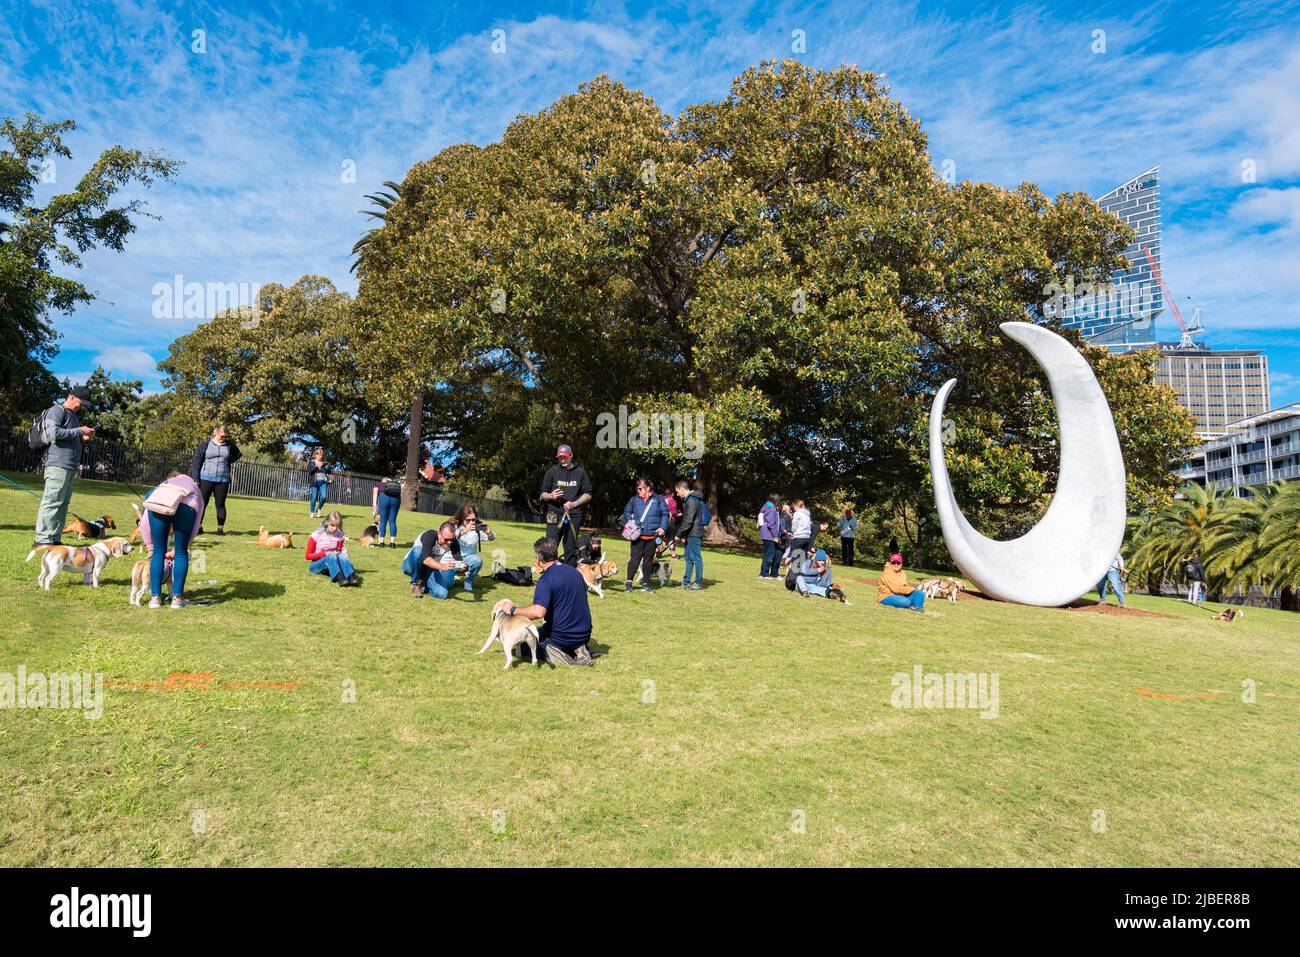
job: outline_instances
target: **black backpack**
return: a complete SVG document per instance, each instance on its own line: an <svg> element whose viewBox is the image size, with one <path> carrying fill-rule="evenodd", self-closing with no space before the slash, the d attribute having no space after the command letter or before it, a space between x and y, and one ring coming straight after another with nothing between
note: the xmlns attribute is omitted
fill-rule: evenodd
<svg viewBox="0 0 1300 957"><path fill-rule="evenodd" d="M492 576L494 580L517 586L530 586L533 581L531 567L522 565L514 568L500 567L495 570Z"/></svg>
<svg viewBox="0 0 1300 957"><path fill-rule="evenodd" d="M33 421L27 433L27 443L30 449L39 451L48 448L49 443L45 442L44 433L45 421L49 413L48 409L37 416Z"/></svg>
<svg viewBox="0 0 1300 957"><path fill-rule="evenodd" d="M792 564L785 578L785 586L788 590L792 591L796 590L798 577L798 573L792 562Z"/></svg>

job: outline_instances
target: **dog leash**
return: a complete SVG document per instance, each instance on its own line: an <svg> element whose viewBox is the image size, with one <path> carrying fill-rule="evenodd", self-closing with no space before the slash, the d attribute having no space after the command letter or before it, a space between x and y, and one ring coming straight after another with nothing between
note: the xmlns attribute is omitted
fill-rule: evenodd
<svg viewBox="0 0 1300 957"><path fill-rule="evenodd" d="M0 473L0 479L12 486L20 490L25 492L43 504L43 498L32 490L26 486L13 481ZM68 512L77 520L87 524L92 524L75 512Z"/></svg>

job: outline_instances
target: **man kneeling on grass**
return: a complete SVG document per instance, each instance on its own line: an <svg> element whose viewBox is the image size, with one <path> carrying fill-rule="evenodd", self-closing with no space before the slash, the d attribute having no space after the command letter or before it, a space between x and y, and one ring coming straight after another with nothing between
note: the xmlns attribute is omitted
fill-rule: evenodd
<svg viewBox="0 0 1300 957"><path fill-rule="evenodd" d="M923 612L925 594L919 587L908 582L906 574L902 569L903 561L901 554L896 553L890 556L889 562L882 571L878 585L878 598L879 604Z"/></svg>
<svg viewBox="0 0 1300 957"><path fill-rule="evenodd" d="M540 659L556 665L592 666L593 660L588 646L593 629L584 577L574 567L558 561L558 542L544 537L535 541L534 550L538 565L542 570L536 584L533 604L512 612L531 619L545 619L540 631Z"/></svg>

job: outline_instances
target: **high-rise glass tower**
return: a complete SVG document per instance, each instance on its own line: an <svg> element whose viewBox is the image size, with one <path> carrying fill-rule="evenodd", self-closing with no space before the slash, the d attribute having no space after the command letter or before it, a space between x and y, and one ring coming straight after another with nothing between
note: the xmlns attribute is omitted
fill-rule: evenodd
<svg viewBox="0 0 1300 957"><path fill-rule="evenodd" d="M1158 272L1161 262L1161 228L1158 165L1101 196L1098 201L1102 209L1118 217L1135 230L1134 240L1123 252L1130 265L1128 269L1114 272L1107 279L1096 283L1080 279L1064 298L1063 325L1079 329L1093 344L1102 345L1119 352L1156 347L1155 319L1163 309L1163 297L1152 263Z"/></svg>

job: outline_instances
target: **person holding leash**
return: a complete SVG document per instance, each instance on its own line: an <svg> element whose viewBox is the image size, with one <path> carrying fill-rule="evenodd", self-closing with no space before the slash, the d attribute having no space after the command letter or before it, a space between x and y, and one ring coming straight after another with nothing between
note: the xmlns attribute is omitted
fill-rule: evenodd
<svg viewBox="0 0 1300 957"><path fill-rule="evenodd" d="M534 550L537 564L542 570L536 584L532 604L521 608L513 608L510 613L545 621L539 631L540 644L538 649L541 660L557 665L591 667L594 661L589 646L593 628L585 580L577 570L558 561L556 542L547 536L535 541Z"/></svg>
<svg viewBox="0 0 1300 957"><path fill-rule="evenodd" d="M582 523L585 506L592 500L593 490L591 482L584 469L573 462L573 452L569 445L561 444L556 451L557 464L550 467L544 476L539 497L545 504L546 534L552 541L564 543L564 563L576 567L578 558L578 533Z"/></svg>
<svg viewBox="0 0 1300 957"><path fill-rule="evenodd" d="M79 469L83 443L93 437L95 429L81 425L78 413L89 406L92 394L85 386L79 386L71 390L63 402L54 404L34 424L29 436L29 445L36 449L44 445L43 468L44 489L35 524L34 546L61 544L61 535L66 523L75 477Z"/></svg>
<svg viewBox="0 0 1300 957"><path fill-rule="evenodd" d="M656 543L664 538L668 521L668 511L661 496L655 495L650 480L643 476L636 478L636 492L625 506L622 517L624 538L630 540L630 552L625 589L626 593L633 591L633 581L638 565L642 570L641 592L652 593L650 582L655 568Z"/></svg>
<svg viewBox="0 0 1300 957"><path fill-rule="evenodd" d="M223 536L226 517L226 499L231 481L231 467L242 457L239 448L229 437L229 433L224 425L218 425L213 431L211 437L199 443L193 454L191 477L198 483L206 510L210 498L215 495L217 522L216 535Z"/></svg>

